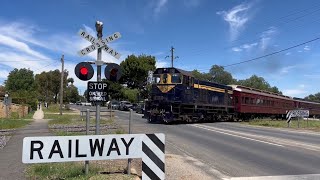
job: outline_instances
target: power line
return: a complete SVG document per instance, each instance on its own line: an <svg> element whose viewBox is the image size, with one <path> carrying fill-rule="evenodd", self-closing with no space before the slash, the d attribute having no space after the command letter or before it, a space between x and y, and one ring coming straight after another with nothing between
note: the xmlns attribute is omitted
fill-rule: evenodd
<svg viewBox="0 0 320 180"><path fill-rule="evenodd" d="M15 60L17 61L13 60L1 60L0 64L2 62L15 62L30 61L47 61L60 60L58 59L23 59L21 60Z"/></svg>
<svg viewBox="0 0 320 180"><path fill-rule="evenodd" d="M306 8L301 10L295 11L289 14L273 20L269 21L270 22L275 22L278 24L274 27L277 27L296 21L309 15L317 12L320 11L319 4L317 4L317 5L310 8ZM239 43L222 48L225 49L238 46L241 44L243 44L251 42L262 39L260 38L255 38L253 41L253 39ZM195 49L191 50L191 54L196 53L196 55L203 54L199 52L208 51L212 51L211 47L210 49L205 49L197 50ZM231 43L233 43L238 42L247 38L243 36L231 41ZM286 18L297 14L302 14L298 16L287 20L286 19ZM257 35L261 33L262 32L256 32L255 35ZM262 25L267 25L267 23L263 23ZM261 26L261 23L257 23L255 24L260 24ZM291 26L291 28L294 27L296 26ZM313 10L314 11L309 11L309 10ZM301 24L300 26L297 27L301 27ZM318 20L317 18L316 22ZM310 22L311 23L315 21ZM302 12L307 12L305 13Z"/></svg>
<svg viewBox="0 0 320 180"><path fill-rule="evenodd" d="M236 65L245 63L258 60L263 58L277 54L291 49L307 44L320 39L320 37L318 37L311 40L307 41L304 42L290 47L277 51L261 56L247 60L236 63L231 64L223 66L224 67L228 67Z"/></svg>

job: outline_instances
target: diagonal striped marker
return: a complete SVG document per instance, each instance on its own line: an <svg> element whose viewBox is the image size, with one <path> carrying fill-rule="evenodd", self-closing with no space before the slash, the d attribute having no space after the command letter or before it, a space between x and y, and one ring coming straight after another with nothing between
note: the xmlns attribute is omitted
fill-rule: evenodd
<svg viewBox="0 0 320 180"><path fill-rule="evenodd" d="M149 179L154 180L164 180L165 178L165 135L163 134L158 133L156 134L145 134L145 137L143 138L142 145L142 179L145 180Z"/></svg>

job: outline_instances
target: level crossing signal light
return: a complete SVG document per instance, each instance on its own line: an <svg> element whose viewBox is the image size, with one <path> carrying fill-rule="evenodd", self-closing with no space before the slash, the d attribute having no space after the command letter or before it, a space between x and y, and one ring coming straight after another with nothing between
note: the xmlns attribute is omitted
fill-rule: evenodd
<svg viewBox="0 0 320 180"><path fill-rule="evenodd" d="M122 72L121 68L118 64L112 63L108 63L105 69L105 77L109 80L114 82L119 80L121 78Z"/></svg>
<svg viewBox="0 0 320 180"><path fill-rule="evenodd" d="M93 76L94 74L94 70L91 64L86 62L80 62L82 63L78 63L75 68L75 73L77 77L81 80L86 81L90 80Z"/></svg>

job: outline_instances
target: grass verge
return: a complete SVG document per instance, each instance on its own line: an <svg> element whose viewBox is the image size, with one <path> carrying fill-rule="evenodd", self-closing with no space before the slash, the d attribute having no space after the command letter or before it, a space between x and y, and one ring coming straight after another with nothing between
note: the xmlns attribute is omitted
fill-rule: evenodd
<svg viewBox="0 0 320 180"><path fill-rule="evenodd" d="M45 108L43 105L42 109L44 112L44 113L48 112L46 113L59 113L60 111L60 105L58 104L52 104L47 107L49 108ZM73 111L68 108L70 106L68 105L64 105L63 112L68 112Z"/></svg>
<svg viewBox="0 0 320 180"><path fill-rule="evenodd" d="M31 122L30 120L16 119L1 119L0 122L0 130L7 129L14 129L21 128L25 126Z"/></svg>
<svg viewBox="0 0 320 180"><path fill-rule="evenodd" d="M93 176L97 174L99 174L97 173L103 169L97 167L92 164L90 166L89 170L89 174L86 176L84 173L84 163L82 164L73 162L69 162L67 163L51 163L39 164L29 165L26 172L26 176L30 179L63 179L67 180L80 179L88 179Z"/></svg>
<svg viewBox="0 0 320 180"><path fill-rule="evenodd" d="M280 128L287 128L288 126L288 122L287 124L286 120L278 120L264 119L261 119L257 120L251 120L247 122L242 122L240 123L245 124L259 126L271 127ZM300 120L299 123L299 128L302 129L307 129L316 131L320 131L320 121L310 120ZM298 120L296 119L292 119L290 124L290 128L298 128Z"/></svg>
<svg viewBox="0 0 320 180"><path fill-rule="evenodd" d="M104 175L98 173L104 171L103 167L99 166L98 165L94 163L90 163L89 166L89 174L85 176L84 169L84 163L74 162L69 162L65 163L54 163L36 164L27 166L26 175L28 179L44 179L49 180L53 179L76 180L88 180L86 179L95 180L106 180L104 179L111 180L118 180L122 179L126 180L130 180L136 178L133 176L129 176L121 173L117 174L108 174Z"/></svg>

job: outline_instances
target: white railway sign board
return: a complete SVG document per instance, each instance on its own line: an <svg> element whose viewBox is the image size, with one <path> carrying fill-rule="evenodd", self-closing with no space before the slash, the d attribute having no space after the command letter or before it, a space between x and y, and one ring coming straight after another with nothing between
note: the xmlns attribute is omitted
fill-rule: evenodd
<svg viewBox="0 0 320 180"><path fill-rule="evenodd" d="M142 158L142 179L165 179L165 135L161 133L154 134L132 134L110 135L71 136L55 136L33 137L25 137L23 140L22 163L37 163L60 162L80 161L97 160L125 159L132 158Z"/></svg>
<svg viewBox="0 0 320 180"><path fill-rule="evenodd" d="M289 111L288 111L286 116L288 124L290 122L292 117L309 117L309 110L291 110Z"/></svg>
<svg viewBox="0 0 320 180"><path fill-rule="evenodd" d="M77 53L81 56L83 56L98 49L98 48L102 48L104 50L109 54L113 56L118 59L120 58L121 54L116 51L108 46L107 47L107 43L109 43L118 39L121 38L121 34L118 32L113 33L113 34L108 36L105 38L100 40L92 36L84 30L80 29L78 33L79 36L92 43L93 44L86 47L81 50Z"/></svg>

